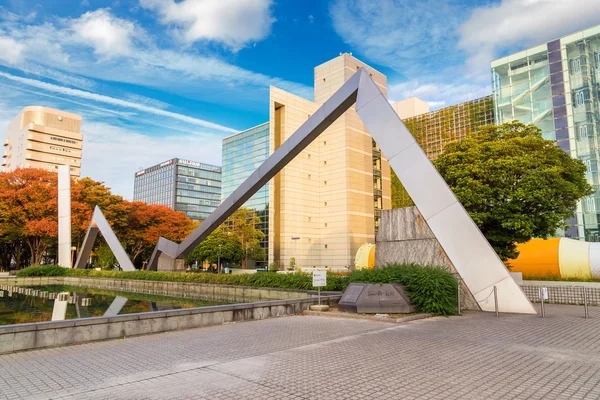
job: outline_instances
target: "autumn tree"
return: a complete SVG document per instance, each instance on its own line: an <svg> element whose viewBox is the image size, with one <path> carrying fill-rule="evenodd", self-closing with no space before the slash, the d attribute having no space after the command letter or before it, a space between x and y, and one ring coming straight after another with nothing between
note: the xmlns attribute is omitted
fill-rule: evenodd
<svg viewBox="0 0 600 400"><path fill-rule="evenodd" d="M128 253L133 263L137 265L141 265L148 260L159 238L163 237L174 242L180 242L191 232L194 227L194 223L182 212L175 211L163 205L150 205L138 201L134 202L124 201L124 204L127 209L127 221L126 228L117 231L117 235L125 244Z"/></svg>
<svg viewBox="0 0 600 400"><path fill-rule="evenodd" d="M29 249L32 264L40 263L44 253L51 245L55 244L58 231L57 204L57 174L39 169L17 169L17 170L0 174L0 234L5 242L10 242L13 247L19 247L19 242L24 243ZM19 255L23 253L23 249L17 248L12 252L19 266Z"/></svg>
<svg viewBox="0 0 600 400"><path fill-rule="evenodd" d="M122 231L127 227L128 221L128 210L121 196L115 195L111 193L109 188L102 183L86 177L78 180L72 180L71 185L71 207L72 229L72 237L74 246L76 246L78 251L83 241L87 230L95 207L98 206L115 231Z"/></svg>
<svg viewBox="0 0 600 400"><path fill-rule="evenodd" d="M435 166L503 261L517 257L516 243L523 243L534 237L548 237L553 235L575 211L578 199L592 193L592 188L587 182L585 176L586 168L582 162L572 158L551 141L543 139L539 127L513 122L498 126L485 126L458 142L450 143L435 162Z"/></svg>

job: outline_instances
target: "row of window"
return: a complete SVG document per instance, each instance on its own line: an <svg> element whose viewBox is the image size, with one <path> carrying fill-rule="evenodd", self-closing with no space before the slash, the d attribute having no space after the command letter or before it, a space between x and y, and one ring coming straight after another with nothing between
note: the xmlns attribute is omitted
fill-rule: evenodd
<svg viewBox="0 0 600 400"><path fill-rule="evenodd" d="M205 191L215 193L220 193L221 181L214 181L178 175L177 181L195 184L203 186L202 191Z"/></svg>
<svg viewBox="0 0 600 400"><path fill-rule="evenodd" d="M221 173L212 172L188 167L178 166L178 174L181 175L191 176L199 178L203 178L208 180L217 181L221 182Z"/></svg>
<svg viewBox="0 0 600 400"><path fill-rule="evenodd" d="M78 143L74 140L67 139L58 137L50 136L50 139L56 141L68 143L72 144L76 144Z"/></svg>

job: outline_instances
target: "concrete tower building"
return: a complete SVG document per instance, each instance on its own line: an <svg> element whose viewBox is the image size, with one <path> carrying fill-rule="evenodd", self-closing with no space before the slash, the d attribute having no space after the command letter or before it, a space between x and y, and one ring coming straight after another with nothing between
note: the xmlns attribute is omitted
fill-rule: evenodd
<svg viewBox="0 0 600 400"><path fill-rule="evenodd" d="M269 185L269 260L280 263L280 268L287 267L292 256L296 259L296 265L301 268L326 267L335 270L344 270L353 266L356 253L359 247L365 243L374 241L382 209L391 209L390 168L371 136L352 107L276 176ZM316 67L314 73L314 102L302 98L274 87L270 90L270 153L274 152L286 140L346 81L362 67L366 68L383 93L387 94L387 77L348 54L344 54Z"/></svg>
<svg viewBox="0 0 600 400"><path fill-rule="evenodd" d="M81 116L59 110L37 106L27 106L9 123L7 139L4 144L4 151L2 164L4 171L11 171L18 168L39 168L57 172L59 165L69 165L70 176L79 177L80 173L82 151Z"/></svg>

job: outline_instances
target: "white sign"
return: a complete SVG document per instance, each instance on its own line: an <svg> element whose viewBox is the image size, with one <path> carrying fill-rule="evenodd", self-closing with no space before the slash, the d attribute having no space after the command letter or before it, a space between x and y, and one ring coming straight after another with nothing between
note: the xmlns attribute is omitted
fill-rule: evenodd
<svg viewBox="0 0 600 400"><path fill-rule="evenodd" d="M319 270L315 269L314 271L313 269L313 287L323 287L327 285L326 280L326 270Z"/></svg>
<svg viewBox="0 0 600 400"><path fill-rule="evenodd" d="M543 287L539 289L539 298L544 300L548 300L548 291L547 287Z"/></svg>

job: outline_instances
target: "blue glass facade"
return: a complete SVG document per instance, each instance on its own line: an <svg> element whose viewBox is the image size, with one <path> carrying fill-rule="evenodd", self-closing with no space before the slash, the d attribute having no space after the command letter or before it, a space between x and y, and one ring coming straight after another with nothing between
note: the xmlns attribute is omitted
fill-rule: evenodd
<svg viewBox="0 0 600 400"><path fill-rule="evenodd" d="M222 154L222 200L226 199L243 182L269 157L269 129L270 125L268 122L223 139ZM261 230L265 235L261 245L268 255L268 224L269 184L267 183L250 199L243 205L255 211L261 221L257 229ZM257 262L257 266L265 266L267 261Z"/></svg>
<svg viewBox="0 0 600 400"><path fill-rule="evenodd" d="M188 217L195 221L201 221L207 218L220 204L221 194L221 167L192 161L175 158L137 172L134 179L134 201L141 201L151 204L157 204L166 205L175 210L185 212Z"/></svg>
<svg viewBox="0 0 600 400"><path fill-rule="evenodd" d="M598 172L600 135L600 25L500 59L492 62L492 76L495 107L495 120L497 124L515 120L527 123L533 123L542 129L543 135L546 139L556 140L558 146L573 157L581 160L587 167L586 177L597 192L581 200L575 216L567 221L567 229L559 234L572 238L589 241L600 241L600 181Z"/></svg>

